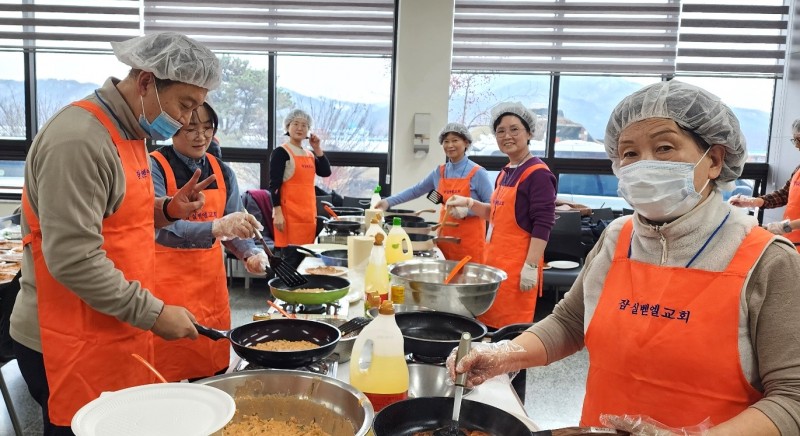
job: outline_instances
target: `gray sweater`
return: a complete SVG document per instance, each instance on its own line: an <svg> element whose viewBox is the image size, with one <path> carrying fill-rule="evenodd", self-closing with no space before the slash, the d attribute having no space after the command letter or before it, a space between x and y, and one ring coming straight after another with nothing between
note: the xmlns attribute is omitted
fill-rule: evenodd
<svg viewBox="0 0 800 436"><path fill-rule="evenodd" d="M549 364L572 354L584 347L584 334L592 318L608 272L622 225L629 219L634 219L634 233L632 241L632 259L656 265L685 266L730 210L731 216L692 267L712 271L722 271L728 265L740 243L757 222L723 202L718 191L713 191L706 200L686 215L671 223L657 227L648 224L637 214L615 220L606 230L586 260L585 266L571 289L548 317L529 329L544 342ZM784 237L776 237L757 262L741 294L739 329L739 356L744 374L754 388L764 394L764 398L752 406L766 414L776 425L783 435L800 434L800 317L796 316L800 303L800 287L796 281L800 274L800 256Z"/></svg>

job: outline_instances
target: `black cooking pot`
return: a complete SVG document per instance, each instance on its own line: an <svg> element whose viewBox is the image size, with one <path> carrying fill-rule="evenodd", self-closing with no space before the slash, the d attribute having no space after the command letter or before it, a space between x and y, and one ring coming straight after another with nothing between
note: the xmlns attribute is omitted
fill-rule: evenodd
<svg viewBox="0 0 800 436"><path fill-rule="evenodd" d="M330 250L322 251L319 256L323 262L324 265L329 266L339 266L348 267L348 257L347 250Z"/></svg>
<svg viewBox="0 0 800 436"><path fill-rule="evenodd" d="M412 311L395 314L395 319L404 337L404 353L413 353L415 357L425 360L444 360L458 344L463 332L470 332L474 342L479 342L487 333L487 327L482 323L474 319L459 315L445 312L427 311Z"/></svg>
<svg viewBox="0 0 800 436"><path fill-rule="evenodd" d="M335 219L326 219L325 224L326 228L334 232L352 233L356 233L360 231L362 224L356 221L339 220Z"/></svg>
<svg viewBox="0 0 800 436"><path fill-rule="evenodd" d="M533 325L533 323L518 323L516 324L510 324L500 328L494 332L489 333L486 335L490 338L491 342L499 342L503 340L511 340L515 338L525 331Z"/></svg>
<svg viewBox="0 0 800 436"><path fill-rule="evenodd" d="M453 398L445 397L423 397L410 399L391 404L380 411L376 416L373 422L373 430L376 436L408 436L418 432L435 430L449 424L452 418L453 404ZM462 402L459 420L460 427L469 430L480 430L492 435L513 436L531 436L531 431L520 419L505 411L490 405L465 399Z"/></svg>
<svg viewBox="0 0 800 436"><path fill-rule="evenodd" d="M249 362L271 368L286 369L302 367L318 361L332 354L341 336L339 329L329 324L312 320L278 318L252 322L227 331L213 329L197 324L195 326L200 334L214 340L229 339L236 354ZM307 341L317 344L319 348L297 351L269 351L250 348L250 346L274 340Z"/></svg>

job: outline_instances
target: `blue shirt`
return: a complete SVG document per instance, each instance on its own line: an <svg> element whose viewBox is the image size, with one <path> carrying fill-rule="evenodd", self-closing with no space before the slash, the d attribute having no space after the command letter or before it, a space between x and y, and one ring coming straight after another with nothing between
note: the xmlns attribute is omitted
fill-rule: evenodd
<svg viewBox="0 0 800 436"><path fill-rule="evenodd" d="M212 222L197 222L185 220L179 220L155 231L156 242L164 246L175 248L211 248L215 240L212 231ZM225 215L242 210L242 204L239 192L238 183L232 170L220 160L227 190L227 197L224 211ZM239 238L221 242L225 247L239 259L244 259L261 251L255 245L252 239L243 240ZM154 186L155 197L161 197L166 195L166 185L160 164L151 156L152 177ZM205 157L199 160L195 160L182 154L173 149L173 150L182 163L192 172L199 168L203 175L212 173L210 165Z"/></svg>
<svg viewBox="0 0 800 436"><path fill-rule="evenodd" d="M474 167L478 167L479 169L470 181L470 196L475 200L486 203L490 201L494 187L489 178L487 170L465 157L456 163L448 162L445 165L445 178L452 179L459 179L467 177ZM425 195L433 189L437 189L440 177L440 171L438 165L427 177L417 184L395 195L386 198L390 208ZM473 215L472 211L468 214Z"/></svg>

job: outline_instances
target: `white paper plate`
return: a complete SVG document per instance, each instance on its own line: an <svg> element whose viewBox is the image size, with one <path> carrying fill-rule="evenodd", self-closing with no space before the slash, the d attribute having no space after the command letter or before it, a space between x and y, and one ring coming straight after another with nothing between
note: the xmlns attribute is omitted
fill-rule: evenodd
<svg viewBox="0 0 800 436"><path fill-rule="evenodd" d="M558 269L571 269L579 267L581 265L577 262L571 261L550 261L552 262L548 262L548 265L553 268Z"/></svg>
<svg viewBox="0 0 800 436"><path fill-rule="evenodd" d="M160 383L133 387L114 392L106 393L82 407L72 419L71 428L79 436L111 435L122 436L140 436L209 435L219 430L227 424L233 416L236 408L233 398L224 391L210 386L187 383Z"/></svg>

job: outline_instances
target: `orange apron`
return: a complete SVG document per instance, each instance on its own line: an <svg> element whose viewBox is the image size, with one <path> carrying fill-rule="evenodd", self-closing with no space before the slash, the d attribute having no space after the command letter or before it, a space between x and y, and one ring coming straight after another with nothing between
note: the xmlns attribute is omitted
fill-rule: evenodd
<svg viewBox="0 0 800 436"><path fill-rule="evenodd" d="M51 276L42 253L42 239L48 236L42 234L40 224L24 192L22 198L23 211L31 232L22 240L32 251L37 291L38 311L43 357L50 394L48 402L50 423L60 426L70 426L73 415L84 405L98 397L102 393L155 382L154 376L131 357L131 353L136 353L153 362L153 335L95 310ZM102 221L103 248L108 259L123 273L126 280L140 282L143 288L152 289L154 274L154 196L148 156L143 140L127 140L121 137L115 126L98 105L84 100L71 103L92 113L108 131L115 145L123 167L126 186L124 198L118 210Z"/></svg>
<svg viewBox="0 0 800 436"><path fill-rule="evenodd" d="M486 220L476 216L468 216L462 220L450 220L459 223L458 227L441 226L439 235L461 238L460 244L442 242L437 245L441 250L447 260L459 260L468 255L472 257L471 261L480 264L484 263L486 226ZM440 222L446 213L444 205L451 196L456 195L470 197L470 180L481 167L475 166L465 178L445 178L445 168L443 164L440 168L440 178L438 184L438 191L443 195L443 204L440 214Z"/></svg>
<svg viewBox="0 0 800 436"><path fill-rule="evenodd" d="M196 318L199 323L216 329L229 330L231 325L229 298L221 244L218 238L210 248L187 249L167 247L156 243L156 284L154 294L166 304L186 307ZM168 341L155 336L154 340L155 358L155 367L170 381L211 376L227 367L230 360L230 344L226 341L197 340L183 339ZM207 222L224 216L227 194L223 173L218 161L208 153L206 157L216 177L217 189L204 189L205 203L203 208L191 215L188 220L198 222ZM151 154L163 167L167 195L172 196L178 191L175 175L165 156L155 150Z"/></svg>
<svg viewBox="0 0 800 436"><path fill-rule="evenodd" d="M516 194L520 183L527 179L534 171L549 168L543 163L527 167L513 186L501 186L506 173L501 171L491 199L490 230L487 236L485 263L503 270L508 274L508 278L500 284L494 303L486 313L477 318L490 327L498 328L515 323L529 323L533 321L537 297L541 295L543 259L539 261L539 274L537 288L524 293L520 288L520 273L527 256L531 235L517 225L515 213Z"/></svg>
<svg viewBox="0 0 800 436"><path fill-rule="evenodd" d="M696 425L709 417L715 425L733 418L763 396L748 383L741 368L738 347L738 331L741 294L747 277L774 235L759 227L754 227L742 243L725 271L716 272L684 267L665 267L630 260L630 245L633 223L628 220L620 233L613 261L595 311L585 336L590 362L581 425L600 425L599 414L637 414L647 415L671 427L680 427Z"/></svg>
<svg viewBox="0 0 800 436"><path fill-rule="evenodd" d="M788 201L785 209L783 218L786 219L795 220L800 219L800 169L792 177L789 189ZM796 249L800 252L800 228L784 235L787 238L794 243Z"/></svg>
<svg viewBox="0 0 800 436"><path fill-rule="evenodd" d="M316 171L315 158L311 152L306 151L304 156L294 155L287 145L283 144L282 146L290 156L293 156L295 163L295 171L291 178L283 182L280 188L280 203L285 221L284 231L280 232L275 227L274 232L275 247L285 247L290 244L297 245L309 244L314 242L316 235L316 206L315 183Z"/></svg>

